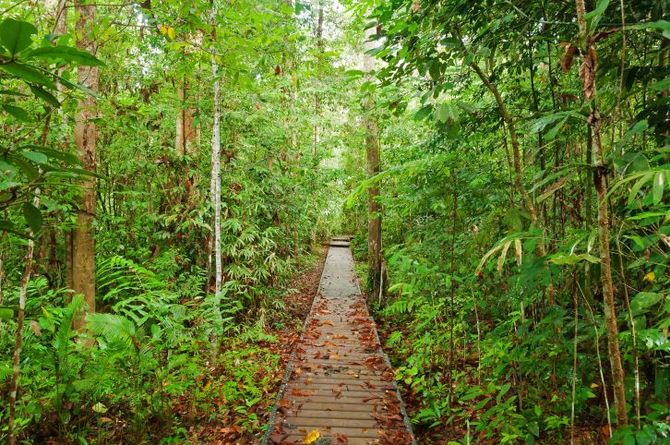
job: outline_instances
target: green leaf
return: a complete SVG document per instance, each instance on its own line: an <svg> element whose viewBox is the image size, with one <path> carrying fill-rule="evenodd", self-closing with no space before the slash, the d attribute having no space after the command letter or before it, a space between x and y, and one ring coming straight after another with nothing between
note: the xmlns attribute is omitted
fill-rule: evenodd
<svg viewBox="0 0 670 445"><path fill-rule="evenodd" d="M48 161L48 157L44 153L36 152L38 151L27 150L23 150L22 152L21 150L21 155L30 160L38 164L46 164Z"/></svg>
<svg viewBox="0 0 670 445"><path fill-rule="evenodd" d="M47 46L34 49L26 57L27 59L34 58L48 60L62 60L66 62L73 62L79 65L92 66L104 66L104 63L88 52L67 46Z"/></svg>
<svg viewBox="0 0 670 445"><path fill-rule="evenodd" d="M41 229L43 222L42 216L40 210L31 203L24 203L22 208L24 216L29 226L33 232L37 232Z"/></svg>
<svg viewBox="0 0 670 445"><path fill-rule="evenodd" d="M27 22L14 20L15 19L5 19L0 25L0 41L8 50L12 56L29 47L32 43L32 35L37 33L35 26Z"/></svg>
<svg viewBox="0 0 670 445"><path fill-rule="evenodd" d="M345 77L349 80L352 80L360 78L364 76L365 74L363 71L359 70L348 70L344 73Z"/></svg>
<svg viewBox="0 0 670 445"><path fill-rule="evenodd" d="M413 117L416 120L423 120L427 118L432 113L433 107L430 105L426 105L415 113Z"/></svg>
<svg viewBox="0 0 670 445"><path fill-rule="evenodd" d="M644 173L638 181L632 187L628 197L628 204L630 204L636 199L638 194L641 189L647 182L653 178L653 173Z"/></svg>
<svg viewBox="0 0 670 445"><path fill-rule="evenodd" d="M659 204L661 201L663 196L664 190L665 176L663 172L657 172L654 178L652 192L652 196L654 205Z"/></svg>
<svg viewBox="0 0 670 445"><path fill-rule="evenodd" d="M78 157L74 154L62 151L52 149L35 145L25 145L20 148L26 149L27 148L37 152L42 153L51 159L57 159L73 165L80 165L81 163Z"/></svg>
<svg viewBox="0 0 670 445"><path fill-rule="evenodd" d="M18 107L8 104L2 104L2 108L8 113L18 120L24 122L28 122L31 120L29 115L27 111L22 108Z"/></svg>
<svg viewBox="0 0 670 445"><path fill-rule="evenodd" d="M59 82L64 86L70 89L79 89L79 90L96 98L100 98L100 97L96 92L85 86L78 83L71 82L61 77L58 77Z"/></svg>
<svg viewBox="0 0 670 445"><path fill-rule="evenodd" d="M626 220L631 221L635 221L647 219L652 219L658 220L662 217L670 218L670 213L666 212L643 212L633 216L627 217Z"/></svg>
<svg viewBox="0 0 670 445"><path fill-rule="evenodd" d="M661 298L661 294L652 292L639 292L631 301L631 309L636 312L645 310L659 302Z"/></svg>
<svg viewBox="0 0 670 445"><path fill-rule="evenodd" d="M55 83L43 73L32 67L18 62L11 62L6 64L0 64L0 69L26 82L30 82L45 86L51 89L55 89L56 87Z"/></svg>
<svg viewBox="0 0 670 445"><path fill-rule="evenodd" d="M567 121L568 117L567 116L564 118L557 124L545 134L546 139L548 140L552 140L556 137L559 132L563 127Z"/></svg>
<svg viewBox="0 0 670 445"><path fill-rule="evenodd" d="M563 254L557 254L551 257L549 261L554 264L559 265L574 265L583 261L587 261L596 265L600 260L596 257L587 253L581 254L574 254L572 253L567 255Z"/></svg>
<svg viewBox="0 0 670 445"><path fill-rule="evenodd" d="M60 103L55 96L50 93L43 88L39 86L29 85L31 90L36 97L46 102L55 108L60 108Z"/></svg>
<svg viewBox="0 0 670 445"><path fill-rule="evenodd" d="M0 320L11 320L13 317L13 312L11 309L5 308L0 308Z"/></svg>
<svg viewBox="0 0 670 445"><path fill-rule="evenodd" d="M105 413L109 410L108 409L105 405L100 402L99 402L94 405L93 404L92 410L97 413Z"/></svg>
<svg viewBox="0 0 670 445"><path fill-rule="evenodd" d="M637 431L635 435L637 445L651 445L653 441L653 439L644 431Z"/></svg>
<svg viewBox="0 0 670 445"><path fill-rule="evenodd" d="M660 20L654 22L642 23L628 27L630 29L656 29L662 32L662 35L666 38L670 39L670 21L664 20Z"/></svg>
<svg viewBox="0 0 670 445"><path fill-rule="evenodd" d="M431 77L434 81L438 81L440 79L441 71L441 67L439 63L440 62L434 61L430 63L428 70Z"/></svg>
<svg viewBox="0 0 670 445"><path fill-rule="evenodd" d="M599 0L597 4L595 9L586 14L585 17L589 24L589 29L593 31L597 28L599 22L607 8L610 0Z"/></svg>
<svg viewBox="0 0 670 445"><path fill-rule="evenodd" d="M28 97L28 95L17 91L15 90L10 90L2 89L4 90L0 90L0 94L3 95L8 95L22 97Z"/></svg>
<svg viewBox="0 0 670 445"><path fill-rule="evenodd" d="M457 111L450 102L444 102L437 105L435 112L435 119L439 122L452 124L458 122L458 115Z"/></svg>

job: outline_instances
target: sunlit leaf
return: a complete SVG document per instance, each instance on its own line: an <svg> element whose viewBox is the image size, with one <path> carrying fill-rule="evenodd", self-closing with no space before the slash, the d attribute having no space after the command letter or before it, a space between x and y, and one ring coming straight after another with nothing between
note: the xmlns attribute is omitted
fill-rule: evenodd
<svg viewBox="0 0 670 445"><path fill-rule="evenodd" d="M37 34L37 30L33 24L8 18L4 20L0 23L0 42L13 56L27 48L32 44L32 35Z"/></svg>

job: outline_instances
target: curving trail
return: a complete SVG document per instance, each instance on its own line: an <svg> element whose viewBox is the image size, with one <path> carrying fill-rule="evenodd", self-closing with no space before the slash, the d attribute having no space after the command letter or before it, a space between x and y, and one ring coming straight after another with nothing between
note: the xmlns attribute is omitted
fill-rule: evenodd
<svg viewBox="0 0 670 445"><path fill-rule="evenodd" d="M395 384L394 375L379 342L375 325L368 312L365 300L358 285L353 267L353 260L348 241L344 238L334 238L331 243L321 279L320 287L305 325L306 329L286 372L285 382L279 394L275 413L272 417L271 427L263 443L268 445L313 443L320 445L365 445L369 444L410 445L415 443L414 438Z"/></svg>

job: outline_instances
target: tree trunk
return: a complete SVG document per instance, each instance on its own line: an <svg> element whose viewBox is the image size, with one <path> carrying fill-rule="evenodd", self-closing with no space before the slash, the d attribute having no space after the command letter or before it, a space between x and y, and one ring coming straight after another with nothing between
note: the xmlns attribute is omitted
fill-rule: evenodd
<svg viewBox="0 0 670 445"><path fill-rule="evenodd" d="M512 148L515 187L520 194L525 205L529 212L532 222L536 223L538 219L536 208L530 196L523 183L523 168L521 156L521 150L515 123L508 111L500 93L495 84L492 83L488 77L476 63L472 62L469 66L473 69L478 76L493 95L496 101L497 105L510 136L510 140Z"/></svg>
<svg viewBox="0 0 670 445"><path fill-rule="evenodd" d="M529 213L532 223L537 226L540 223L537 210L531 197L523 183L523 163L521 155L521 150L515 122L508 110L496 85L492 83L488 77L476 63L472 62L469 66L471 67L489 90L493 94L509 135L512 148L512 155L514 171L514 177L515 187L522 197L522 199ZM555 304L555 290L551 282L546 291L549 305L552 306ZM545 241L545 234L544 232L538 244L538 252L540 256L544 258L547 252Z"/></svg>
<svg viewBox="0 0 670 445"><path fill-rule="evenodd" d="M9 402L9 409L7 441L8 445L14 445L16 441L14 428L16 405L19 384L20 370L20 358L23 342L23 336L25 317L25 311L27 292L27 288L31 275L33 266L34 244L33 234L31 230L25 258L25 266L19 287L19 302L16 333L15 334L15 347L13 357L13 371L10 385ZM36 195L33 201L35 208L39 206L38 190L36 190Z"/></svg>
<svg viewBox="0 0 670 445"><path fill-rule="evenodd" d="M368 188L368 268L370 288L373 296L379 295L381 284L381 255L382 225L381 208L378 201L380 190L378 184ZM367 168L368 178L374 177L381 171L380 166L380 150L378 138L378 129L373 117L369 115L365 117L366 137L366 148Z"/></svg>
<svg viewBox="0 0 670 445"><path fill-rule="evenodd" d="M619 426L623 426L628 424L625 395L624 374L618 336L619 335L611 266L610 243L610 221L608 213L608 191L606 179L607 173L607 168L604 163L604 157L601 136L602 120L596 103L597 93L596 85L597 57L595 44L588 30L585 17L586 13L584 0L576 0L576 9L581 38L586 47L584 53L584 59L579 71L582 82L585 100L591 101L591 112L588 119L591 140L595 187L598 200L598 215L597 219L601 269L601 276L608 341L608 352L612 374L615 403L615 409Z"/></svg>
<svg viewBox="0 0 670 445"><path fill-rule="evenodd" d="M89 312L95 312L95 242L93 230L93 225L96 214L96 181L94 177L89 177L82 181L83 196L78 210L77 225L73 232L72 239L72 287L76 294L82 294ZM96 99L88 94L84 99L80 100L78 105L79 111L75 119L75 141L83 168L90 172L96 172L96 153L97 131L96 124L92 121L96 116ZM96 54L96 45L92 31L95 23L96 7L92 4L87 4L85 0L75 0L75 6L77 13L76 31L78 48ZM98 90L99 71L97 67L79 66L77 72L79 83L94 91ZM77 329L82 329L85 324L85 317L78 317L74 324Z"/></svg>
<svg viewBox="0 0 670 445"><path fill-rule="evenodd" d="M315 94L315 113L316 121L314 125L313 156L315 162L316 162L318 150L318 146L320 142L321 134L321 129L319 120L321 116L321 96L318 91ZM316 44L318 51L318 58L320 59L324 52L323 28L324 18L323 0L319 0L318 3L317 22L316 29ZM319 65L321 62L319 59Z"/></svg>
<svg viewBox="0 0 670 445"><path fill-rule="evenodd" d="M218 296L221 290L222 282L222 262L221 239L221 188L220 165L220 83L218 77L218 68L215 54L212 57L212 72L214 80L213 87L213 115L212 144L211 173L210 194L211 204L214 211L214 254L215 294Z"/></svg>
<svg viewBox="0 0 670 445"><path fill-rule="evenodd" d="M220 172L221 150L220 125L220 82L218 73L217 54L216 49L212 48L211 65L213 84L213 116L212 139L211 165L210 196L211 203L214 213L214 234L213 238L215 289L215 296L218 298L221 291L222 283L222 261L221 238L221 179ZM211 21L213 25L212 38L212 43L216 43L217 36L215 27L217 10L214 2L212 2L211 17Z"/></svg>
<svg viewBox="0 0 670 445"><path fill-rule="evenodd" d="M378 201L380 193L379 185L376 183L367 189L368 199L368 282L372 297L378 297L381 291L382 277L382 256L381 252L382 242L382 222L381 207ZM374 99L369 95L364 102L365 114L364 119L367 168L368 179L374 177L381 172L380 155L380 146L378 138L378 126L373 113L374 109ZM364 58L364 71L370 73L374 68L374 58L366 54ZM371 28L367 34L368 39L373 29Z"/></svg>
<svg viewBox="0 0 670 445"><path fill-rule="evenodd" d="M176 122L175 145L175 150L180 157L192 154L194 149L193 144L195 133L195 129L193 124L194 120L194 111L192 107L187 104L189 93L189 84L185 77L177 88L177 92L180 106L177 115Z"/></svg>
<svg viewBox="0 0 670 445"><path fill-rule="evenodd" d="M5 255L9 248L5 246L8 238L8 233L5 228L0 236L0 305L2 305L4 301L4 289L5 269L5 265L4 263L5 259ZM4 220L8 220L8 212L5 208L4 216ZM0 325L2 323L0 320Z"/></svg>

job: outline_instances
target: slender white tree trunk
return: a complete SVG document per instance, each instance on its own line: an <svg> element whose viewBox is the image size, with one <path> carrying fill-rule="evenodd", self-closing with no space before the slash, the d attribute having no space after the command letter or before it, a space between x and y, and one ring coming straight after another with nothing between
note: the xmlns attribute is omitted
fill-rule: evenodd
<svg viewBox="0 0 670 445"><path fill-rule="evenodd" d="M220 125L220 81L218 75L217 53L214 45L216 41L216 5L212 1L211 22L214 28L212 32L212 41L211 64L213 83L213 116L212 139L210 195L211 204L214 211L214 234L213 241L214 260L215 292L213 300L215 306L215 321L210 336L212 364L215 362L219 347L219 337L223 329L223 322L220 311L220 303L222 284L221 216L221 197L220 150L221 146Z"/></svg>
<svg viewBox="0 0 670 445"><path fill-rule="evenodd" d="M222 284L222 263L221 240L221 198L220 194L221 188L220 165L220 82L218 78L218 68L216 60L216 54L212 54L212 72L214 79L213 89L214 95L213 115L212 146L212 155L211 178L210 191L211 203L214 210L214 241L215 285L215 293L218 297L220 293Z"/></svg>
<svg viewBox="0 0 670 445"><path fill-rule="evenodd" d="M215 296L217 299L220 295L222 284L222 263L221 240L221 179L220 170L221 166L220 157L221 146L220 125L220 81L218 75L217 52L213 46L211 57L211 64L213 83L213 119L212 136L211 171L210 194L211 204L214 211L214 239L213 239L215 283ZM214 27L212 33L212 43L216 44L216 4L212 1L211 22Z"/></svg>
<svg viewBox="0 0 670 445"><path fill-rule="evenodd" d="M13 357L13 372L10 387L9 402L8 437L7 441L8 445L14 445L16 442L16 433L14 429L16 409L16 404L18 391L20 372L20 358L23 342L23 333L25 321L25 311L27 292L27 287L32 273L34 253L34 245L33 232L30 230L25 261L25 267L19 287L19 302L16 333L15 336L15 347ZM35 207L39 207L39 189L36 189L33 204Z"/></svg>

